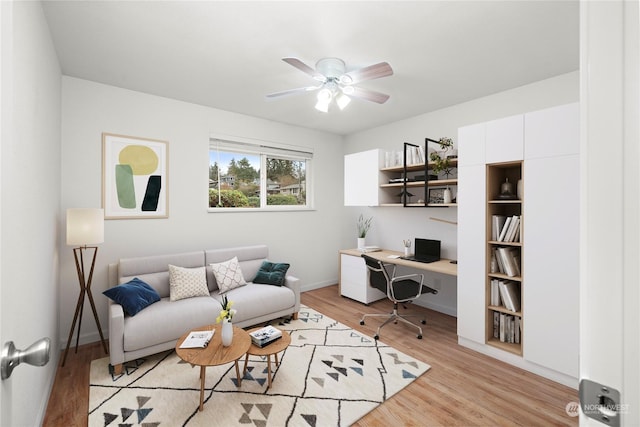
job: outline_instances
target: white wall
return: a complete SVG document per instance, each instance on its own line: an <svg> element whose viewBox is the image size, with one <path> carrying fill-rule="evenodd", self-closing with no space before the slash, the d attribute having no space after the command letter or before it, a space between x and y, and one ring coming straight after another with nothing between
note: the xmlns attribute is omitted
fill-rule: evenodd
<svg viewBox="0 0 640 427"><path fill-rule="evenodd" d="M107 264L117 262L118 258L265 243L269 246L271 260L291 263L290 273L300 277L304 288L337 284L337 253L342 245L336 224L342 222L342 174L338 173L343 153L342 138L338 136L117 88L70 77L62 77L62 156L63 160L61 216L70 207L101 207L102 132L121 134L169 141L169 219L109 220L105 221L105 242L100 246L92 290L95 297L103 330L107 328L107 299L100 293L107 288ZM211 133L264 139L292 145L314 147L314 177L315 211L290 212L244 212L208 213L208 140ZM60 339L65 341L71 324L77 296L77 283L71 249L61 242L61 297L60 304L61 322ZM85 309L80 342L89 342L99 340L91 310ZM60 223L60 232L65 233L65 223Z"/></svg>
<svg viewBox="0 0 640 427"><path fill-rule="evenodd" d="M60 132L61 72L41 7L40 2L2 2L1 38L2 42L2 83L0 92L2 97L2 135L0 171L1 197L1 272L0 276L1 302L1 331L2 343L13 340L18 349L24 349L43 336L52 338L51 361L45 367L17 366L10 378L2 382L0 426L32 426L41 424L55 374L58 352L58 237L60 186Z"/></svg>
<svg viewBox="0 0 640 427"><path fill-rule="evenodd" d="M437 140L445 136L451 137L457 145L457 129L462 126L579 101L579 72L577 71L521 87L387 125L350 135L345 138L345 154L376 148L388 150L401 150L405 142L423 145L425 137ZM367 237L367 244L402 251L402 239L418 237L431 238L442 240L442 257L456 259L457 249L456 226L430 219L437 218L455 222L457 218L457 208L416 208L382 207L360 208L348 207L342 225L342 245L346 248L355 247L355 223L360 213L374 217L372 228ZM456 278L433 273L424 277L426 282L441 288L439 294L422 297L418 303L452 315L456 315Z"/></svg>

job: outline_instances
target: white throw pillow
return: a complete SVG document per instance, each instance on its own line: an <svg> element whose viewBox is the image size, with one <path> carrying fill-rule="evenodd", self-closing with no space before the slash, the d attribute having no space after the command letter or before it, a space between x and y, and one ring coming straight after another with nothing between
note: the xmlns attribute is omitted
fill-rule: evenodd
<svg viewBox="0 0 640 427"><path fill-rule="evenodd" d="M217 282L220 293L220 295L232 289L243 286L247 284L242 274L237 257L236 257L224 262L215 264L211 264L212 269Z"/></svg>
<svg viewBox="0 0 640 427"><path fill-rule="evenodd" d="M205 267L191 268L187 268L169 265L170 295L170 301L175 301L187 298L199 296L210 296L206 280L206 271Z"/></svg>

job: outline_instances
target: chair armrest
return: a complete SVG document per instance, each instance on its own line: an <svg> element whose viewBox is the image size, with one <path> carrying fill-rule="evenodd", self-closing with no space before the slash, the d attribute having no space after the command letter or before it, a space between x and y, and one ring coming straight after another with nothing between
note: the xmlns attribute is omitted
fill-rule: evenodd
<svg viewBox="0 0 640 427"><path fill-rule="evenodd" d="M424 278L424 274L420 273L414 273L416 274L411 274L393 277L391 280L393 282L400 280L412 279L415 278L419 277L420 279L419 283L420 282L422 285Z"/></svg>
<svg viewBox="0 0 640 427"><path fill-rule="evenodd" d="M424 278L424 274L420 273L413 274L409 274L400 276L396 276L391 278L391 282L389 288L393 300L401 301L396 297L395 292L395 287L392 285L395 283L404 280L412 280L418 284L418 294L411 298L412 299L419 298L422 293L423 282ZM414 280L414 278L419 278L419 280ZM403 302L407 299L402 299Z"/></svg>
<svg viewBox="0 0 640 427"><path fill-rule="evenodd" d="M109 326L109 353L111 365L115 366L124 362L124 312L121 305L109 300L108 310L109 314L108 322Z"/></svg>
<svg viewBox="0 0 640 427"><path fill-rule="evenodd" d="M295 311L298 312L300 308L300 288L301 286L300 279L294 276L288 275L285 278L284 286L288 287L294 292L295 296Z"/></svg>

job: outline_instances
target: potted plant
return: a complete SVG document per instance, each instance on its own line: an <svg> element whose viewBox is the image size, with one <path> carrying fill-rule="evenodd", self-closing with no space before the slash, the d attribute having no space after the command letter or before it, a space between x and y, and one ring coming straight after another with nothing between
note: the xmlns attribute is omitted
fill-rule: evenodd
<svg viewBox="0 0 640 427"><path fill-rule="evenodd" d="M366 235L371 227L372 217L370 217L367 219L364 218L363 214L360 214L357 223L358 249L364 248Z"/></svg>
<svg viewBox="0 0 640 427"><path fill-rule="evenodd" d="M433 163L432 169L435 174L440 174L438 173L443 172L447 178L451 175L451 167L450 154L453 150L453 140L448 137L443 137L437 142L439 145L441 150L439 152L435 151L430 153L429 156L430 161Z"/></svg>

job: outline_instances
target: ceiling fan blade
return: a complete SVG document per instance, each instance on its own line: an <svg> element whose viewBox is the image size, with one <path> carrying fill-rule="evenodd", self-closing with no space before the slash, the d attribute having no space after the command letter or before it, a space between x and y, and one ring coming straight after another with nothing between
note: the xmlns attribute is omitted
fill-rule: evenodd
<svg viewBox="0 0 640 427"><path fill-rule="evenodd" d="M305 87L287 90L266 95L267 98L273 98L287 96L295 95L319 89L322 86L312 86L308 87Z"/></svg>
<svg viewBox="0 0 640 427"><path fill-rule="evenodd" d="M365 89L351 86L353 88L353 92L348 95L349 96L366 100L374 102L381 104L385 103L390 97L389 95L374 91L369 89Z"/></svg>
<svg viewBox="0 0 640 427"><path fill-rule="evenodd" d="M305 64L297 58L283 58L282 60L287 63L309 75L314 78L314 79L324 83L327 79L326 77L314 69Z"/></svg>
<svg viewBox="0 0 640 427"><path fill-rule="evenodd" d="M365 81L379 78L388 76L393 74L393 71L390 65L386 62L383 62L376 64L362 68L358 70L351 71L345 74L351 81L349 82L343 82L346 84L356 84ZM343 80L344 75L340 80Z"/></svg>

